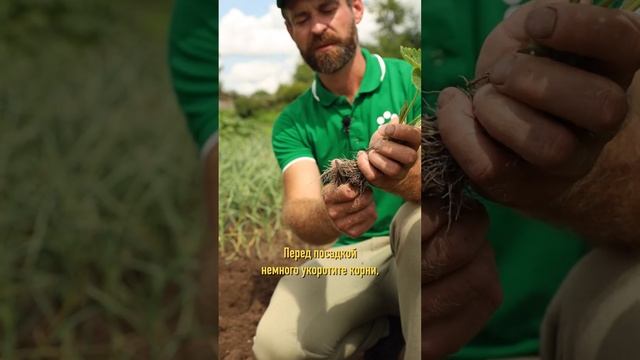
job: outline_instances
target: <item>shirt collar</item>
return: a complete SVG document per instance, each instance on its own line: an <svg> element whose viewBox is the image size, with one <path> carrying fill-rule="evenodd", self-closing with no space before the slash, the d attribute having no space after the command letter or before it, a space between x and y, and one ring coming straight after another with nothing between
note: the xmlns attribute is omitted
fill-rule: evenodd
<svg viewBox="0 0 640 360"><path fill-rule="evenodd" d="M379 55L375 54L372 55L367 49L362 48L361 50L365 60L365 73L358 91L357 97L361 94L368 93L376 90L380 86L384 79L386 72L386 66L383 59ZM311 90L313 98L324 106L329 106L341 96L339 96L334 94L324 87L317 74L311 86Z"/></svg>

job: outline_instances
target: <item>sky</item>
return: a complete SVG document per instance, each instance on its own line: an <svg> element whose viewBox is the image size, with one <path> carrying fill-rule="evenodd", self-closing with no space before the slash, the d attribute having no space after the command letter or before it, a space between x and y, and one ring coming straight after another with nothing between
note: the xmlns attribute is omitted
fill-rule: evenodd
<svg viewBox="0 0 640 360"><path fill-rule="evenodd" d="M223 87L228 91L233 90L241 94L249 95L259 90L264 90L270 93L274 92L280 84L290 81L298 63L302 61L297 48L287 33L280 11L277 7L275 0L253 0L249 1L229 0L220 0L219 5L220 20L219 25L219 48L221 72L220 77ZM375 32L377 27L373 16L367 8L374 0L365 0L365 14L362 21L358 26L359 37L362 42L373 42ZM419 9L420 0L399 0L403 3Z"/></svg>

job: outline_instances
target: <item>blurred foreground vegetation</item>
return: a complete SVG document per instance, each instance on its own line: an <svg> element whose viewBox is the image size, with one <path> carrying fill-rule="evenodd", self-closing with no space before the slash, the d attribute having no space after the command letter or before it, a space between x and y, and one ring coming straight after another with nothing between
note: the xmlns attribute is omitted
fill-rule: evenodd
<svg viewBox="0 0 640 360"><path fill-rule="evenodd" d="M166 62L166 35L171 7L171 1L77 0L1 0L0 5L0 195L0 359L106 359L175 358L185 342L199 334L194 313L196 254L200 245L204 226L199 161L170 87Z"/></svg>

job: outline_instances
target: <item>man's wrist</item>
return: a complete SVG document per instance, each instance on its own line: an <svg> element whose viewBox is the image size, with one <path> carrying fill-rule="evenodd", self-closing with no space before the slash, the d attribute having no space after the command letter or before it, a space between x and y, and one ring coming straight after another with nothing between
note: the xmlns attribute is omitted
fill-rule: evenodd
<svg viewBox="0 0 640 360"><path fill-rule="evenodd" d="M298 238L307 243L314 245L324 245L332 242L339 237L341 233L335 226L329 216L323 201L313 200L299 200L286 204L283 210L285 223L293 232Z"/></svg>

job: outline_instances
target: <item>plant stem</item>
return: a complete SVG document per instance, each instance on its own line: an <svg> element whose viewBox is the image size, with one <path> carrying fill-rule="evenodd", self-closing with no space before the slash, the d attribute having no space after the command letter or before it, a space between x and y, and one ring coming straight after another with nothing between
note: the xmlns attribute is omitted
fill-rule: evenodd
<svg viewBox="0 0 640 360"><path fill-rule="evenodd" d="M635 0L631 1L628 1L628 2L624 4L622 8L629 11L634 12L639 8L640 8L640 0Z"/></svg>

